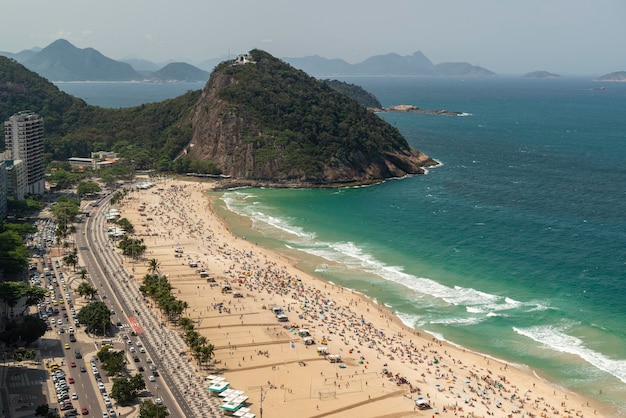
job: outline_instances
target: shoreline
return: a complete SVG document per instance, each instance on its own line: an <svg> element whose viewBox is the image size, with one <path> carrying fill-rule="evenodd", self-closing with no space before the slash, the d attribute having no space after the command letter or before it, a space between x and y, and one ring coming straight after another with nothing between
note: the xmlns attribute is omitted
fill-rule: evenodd
<svg viewBox="0 0 626 418"><path fill-rule="evenodd" d="M407 325L388 307L362 293L345 288L298 268L298 260L276 250L265 248L235 235L227 221L216 213L214 205L217 197L207 195L212 183L166 179L164 194L145 189L124 200L122 212L138 229L142 219L136 209L140 202L145 202L155 221L146 243L148 250L145 259L157 258L169 276L177 297L189 303L188 318L198 317L199 331L215 345L216 361L233 387L246 391L252 411L259 414L261 387L280 387L263 378L283 381L283 399L267 388L263 409L273 416L284 407L303 416L340 416L342 410L365 416L430 416L434 410L416 411L413 402L420 395L436 407L439 414L470 416L505 416L517 412L570 416L611 416L604 406L544 380L533 369L472 351L454 343L442 340ZM307 323L316 342L326 336L330 351L341 354L346 368L337 370L337 366L320 359L291 332L281 327L270 311L260 306L277 302L287 306L291 322ZM170 238L174 229L180 242L185 233L184 222L209 230L212 234L197 233L193 228L183 246L187 254L202 260L202 266L221 284L227 283L245 294L235 303L212 286L207 290L207 282L174 258L173 243ZM332 300L332 305L320 304L334 320L326 324L308 310L298 309L303 293L309 299ZM266 281L255 273L277 269L276 273L298 283L284 292L273 286L272 277ZM180 210L176 213L159 209L161 197L177 187L182 188L170 195L167 205L186 204L190 210ZM385 367L412 382L409 388L404 384L394 385L380 374ZM217 314L209 299L228 307L229 315ZM329 386L326 374L333 373L345 386ZM359 326L358 317L371 329L379 331L373 335ZM359 390L347 390L345 383L360 386ZM317 391L318 397L313 396L313 385L329 391ZM234 213L243 222L251 226L250 219ZM242 267L251 274L232 273ZM183 221L172 224L175 214ZM500 386L492 386L489 381L500 382ZM198 211L201 207L206 209L206 215ZM267 350L267 357L257 354ZM237 312L230 314L231 305ZM298 379L293 373L307 378ZM153 236L155 228L160 236ZM219 269L232 266L237 269Z"/></svg>

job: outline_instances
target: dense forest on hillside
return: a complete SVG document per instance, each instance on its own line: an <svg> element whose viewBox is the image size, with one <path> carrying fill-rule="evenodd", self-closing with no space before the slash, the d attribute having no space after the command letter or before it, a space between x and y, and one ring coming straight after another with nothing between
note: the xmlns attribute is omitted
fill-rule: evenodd
<svg viewBox="0 0 626 418"><path fill-rule="evenodd" d="M85 157L96 151L113 151L119 153L128 169L152 169L183 172L190 171L217 174L227 168L230 175L254 178L332 182L368 177L369 180L418 172L421 161L428 158L410 147L398 130L367 110L366 106L380 107L377 99L359 87L338 81L322 82L263 51L252 50L253 65L233 65L233 61L226 61L216 66L204 91L190 91L178 97L161 102L120 109L107 109L89 105L82 100L62 92L53 84L11 59L0 56L0 119L5 120L16 112L30 110L43 116L45 124L44 148L46 161L63 161L70 157ZM251 166L241 166L241 152L251 152ZM228 142L240 151L234 158L222 147ZM198 118L194 116L211 109L220 102L221 108ZM205 145L193 148L187 147L192 141ZM189 152L185 158L173 161L182 152ZM209 139L227 133L211 145ZM212 148L220 152L197 153ZM216 79L236 81L222 84Z"/></svg>
<svg viewBox="0 0 626 418"><path fill-rule="evenodd" d="M255 64L234 66L229 63L222 63L215 68L213 74L222 73L232 76L237 82L221 87L219 97L237 108L237 112L252 120L254 125L263 135L251 131L246 140L256 144L256 157L261 163L263 159L283 161L282 171L286 172L297 167L312 176L319 174L323 165L337 161L342 164L356 167L368 162L380 160L382 152L408 151L410 147L397 129L383 121L377 116L355 101L325 84L260 50L254 50L250 52Z"/></svg>
<svg viewBox="0 0 626 418"><path fill-rule="evenodd" d="M352 84L337 80L320 80L324 83L341 93L355 100L362 105L368 108L374 108L379 109L383 106L375 96L358 85Z"/></svg>
<svg viewBox="0 0 626 418"><path fill-rule="evenodd" d="M153 168L160 164L166 169L176 155L189 140L191 136L191 125L189 121L189 115L200 95L200 91L191 91L179 97L158 103L147 104L125 109L107 109L88 105L82 100L62 92L53 84L11 59L0 56L0 120L4 121L17 112L25 110L33 111L43 116L45 125L45 139L44 146L47 160L64 160L73 156L88 156L93 151L110 150L118 152L124 157L133 162L136 168ZM2 136L2 148L4 148L4 140Z"/></svg>

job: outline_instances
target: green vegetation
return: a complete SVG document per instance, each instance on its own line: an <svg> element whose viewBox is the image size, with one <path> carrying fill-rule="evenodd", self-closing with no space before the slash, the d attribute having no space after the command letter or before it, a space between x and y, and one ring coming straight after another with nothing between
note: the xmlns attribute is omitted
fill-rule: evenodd
<svg viewBox="0 0 626 418"><path fill-rule="evenodd" d="M78 196L91 195L100 192L100 188L99 184L93 181L82 181L78 184L77 191Z"/></svg>
<svg viewBox="0 0 626 418"><path fill-rule="evenodd" d="M36 112L44 117L46 135L44 142L44 149L48 160L64 160L73 156L89 156L91 151L111 150L119 153L125 160L127 169L152 169L161 158L171 162L191 138L191 124L190 117L195 104L200 96L201 91L191 91L179 97L158 103L146 104L131 108L121 109L108 109L87 105L84 101L62 92L53 84L11 59L0 55L0 120L5 120L16 112L28 109ZM0 149L4 149L3 140Z"/></svg>
<svg viewBox="0 0 626 418"><path fill-rule="evenodd" d="M20 345L29 345L44 335L47 329L47 324L37 316L33 315L20 317L14 320L10 320L6 323L6 327L4 331L0 333L0 341L10 347L16 347Z"/></svg>
<svg viewBox="0 0 626 418"><path fill-rule="evenodd" d="M87 297L92 300L97 293L97 289L89 283L86 281L82 281L77 288L77 291L81 297Z"/></svg>
<svg viewBox="0 0 626 418"><path fill-rule="evenodd" d="M162 417L166 417L170 415L170 414L165 405L158 405L150 400L146 400L141 403L140 408L139 418L147 418Z"/></svg>
<svg viewBox="0 0 626 418"><path fill-rule="evenodd" d="M144 278L140 291L149 296L157 303L157 306L169 320L178 320L184 311L188 306L187 302L176 299L171 293L172 287L167 278L158 274L146 274Z"/></svg>
<svg viewBox="0 0 626 418"><path fill-rule="evenodd" d="M140 391L146 388L145 381L140 373L128 378L117 378L113 380L113 386L111 392L111 397L121 404L126 404L132 402L137 398L139 391Z"/></svg>
<svg viewBox="0 0 626 418"><path fill-rule="evenodd" d="M101 363L103 368L109 376L114 376L121 372L125 370L126 364L126 360L124 351L110 351L111 345L105 345L98 351L97 356Z"/></svg>
<svg viewBox="0 0 626 418"><path fill-rule="evenodd" d="M270 161L278 166L278 171L284 174L296 171L304 172L309 179L324 178L323 168L337 164L360 168L364 162L380 160L383 152L408 151L410 147L399 131L353 100L298 70L260 50L254 50L250 53L257 64L233 66L227 62L218 65L214 70L212 78L219 73L231 76L237 81L220 89L219 96L233 107L234 113L245 116L249 133L243 132L245 140L253 144L255 150L253 154L260 165Z"/></svg>
<svg viewBox="0 0 626 418"><path fill-rule="evenodd" d="M351 98L363 106L370 108L382 109L382 105L375 96L364 89L360 86L337 80L321 80L321 81L337 91Z"/></svg>
<svg viewBox="0 0 626 418"><path fill-rule="evenodd" d="M24 272L28 265L29 254L24 242L23 237L19 233L11 229L6 222L0 225L0 279L18 278Z"/></svg>
<svg viewBox="0 0 626 418"><path fill-rule="evenodd" d="M101 332L105 335L106 330L109 326L111 322L110 321L111 313L106 304L100 301L96 301L88 304L81 309L77 314L77 318L81 323L85 325L88 331L97 333Z"/></svg>
<svg viewBox="0 0 626 418"><path fill-rule="evenodd" d="M123 235L119 243L118 244L118 248L122 249L123 256L132 257L136 259L142 256L146 252L147 247L144 243L143 239L130 238L128 235Z"/></svg>
<svg viewBox="0 0 626 418"><path fill-rule="evenodd" d="M128 233L133 233L135 229L132 223L126 218L122 218L116 221L117 224L125 233L130 234Z"/></svg>
<svg viewBox="0 0 626 418"><path fill-rule="evenodd" d="M40 196L35 197L30 197L20 200L16 200L10 197L8 198L7 207L8 211L8 215L19 217L29 216L37 213L42 210L46 206L41 202L35 198Z"/></svg>

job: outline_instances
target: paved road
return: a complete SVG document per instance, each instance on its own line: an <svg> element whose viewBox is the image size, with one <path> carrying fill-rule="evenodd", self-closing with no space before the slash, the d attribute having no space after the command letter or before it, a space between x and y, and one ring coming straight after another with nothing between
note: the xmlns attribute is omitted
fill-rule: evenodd
<svg viewBox="0 0 626 418"><path fill-rule="evenodd" d="M154 390L153 394L162 398L169 409L172 417L210 417L222 415L219 405L219 401L204 390L204 382L195 369L195 364L179 354L187 349L179 332L168 329L159 319L156 310L148 306L141 296L136 283L125 269L122 262L122 256L115 252L106 234L106 222L105 215L111 207L106 199L92 214L77 235L77 245L83 259L88 263L97 263L97 268L89 270L95 285L107 293L109 302L118 307L116 314L123 323L130 323L129 316L134 316L144 332L134 342L140 340L160 374L155 383L147 382L148 390ZM147 369L144 356L140 363ZM144 270L146 266L138 265L137 270Z"/></svg>

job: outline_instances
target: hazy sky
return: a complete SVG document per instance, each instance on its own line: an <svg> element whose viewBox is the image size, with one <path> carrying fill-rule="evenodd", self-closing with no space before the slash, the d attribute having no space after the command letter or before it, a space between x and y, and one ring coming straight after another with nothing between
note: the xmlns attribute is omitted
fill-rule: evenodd
<svg viewBox="0 0 626 418"><path fill-rule="evenodd" d="M518 74L536 70L544 70L566 74L601 75L613 71L626 70L626 0L288 0L20 0L2 1L0 32L0 51L17 52L37 46L44 47L61 37L81 48L92 47L113 59L144 58L158 63L173 59L194 64L206 59L238 54L256 48L262 49L277 57L301 57L311 55L343 59L354 64L370 56L391 53L408 55L420 50L435 63L461 61L481 66L501 74Z"/></svg>

